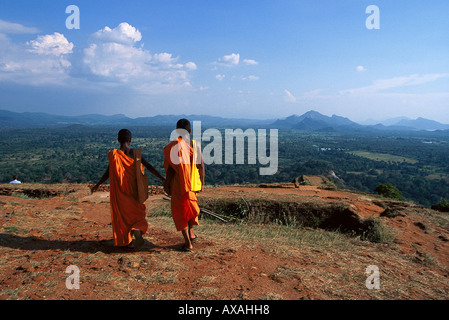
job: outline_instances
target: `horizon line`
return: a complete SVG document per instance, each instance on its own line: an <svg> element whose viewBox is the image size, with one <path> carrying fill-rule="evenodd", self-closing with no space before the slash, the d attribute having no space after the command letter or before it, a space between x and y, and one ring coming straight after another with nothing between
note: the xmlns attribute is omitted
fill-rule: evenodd
<svg viewBox="0 0 449 320"><path fill-rule="evenodd" d="M438 121L434 119L426 118L419 116L416 118L410 118L406 116L397 116L389 118L382 120L378 120L370 118L366 119L362 121L355 121L347 116L342 116L334 113L330 116L328 115L312 109L301 114L294 113L287 116L266 118L260 119L244 117L238 118L230 116L225 116L206 114L158 114L150 116L145 116L131 117L123 113L110 114L92 113L83 114L75 115L59 114L46 112L36 111L25 111L21 112L4 109L0 109L0 111L4 111L19 114L44 114L52 116L58 116L74 118L76 117L91 116L102 116L106 117L123 116L129 119L134 120L145 118L152 118L160 116L175 116L179 117L200 116L212 117L230 120L244 120L259 121L280 120L284 120L292 116L299 116L299 117L311 112L315 112L319 114L324 116L331 117L336 116L346 118L355 123L366 126L373 126L379 124L386 121L402 118L404 118L400 120L406 120L415 121L420 119L433 121L443 125L449 125L449 123L443 123ZM373 121L378 123L370 125L362 124L363 122Z"/></svg>

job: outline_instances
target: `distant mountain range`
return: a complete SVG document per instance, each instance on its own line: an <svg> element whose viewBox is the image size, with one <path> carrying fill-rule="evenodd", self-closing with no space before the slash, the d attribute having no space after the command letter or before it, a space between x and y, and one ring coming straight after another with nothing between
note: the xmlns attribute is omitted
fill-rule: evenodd
<svg viewBox="0 0 449 320"><path fill-rule="evenodd" d="M325 116L318 112L314 111L309 111L300 116L296 115L290 116L284 119L278 119L271 125L280 129L289 129L305 131L332 131L348 129L352 129L364 127L346 118L340 116L334 115L331 117Z"/></svg>
<svg viewBox="0 0 449 320"><path fill-rule="evenodd" d="M201 121L202 125L211 126L228 126L269 125L276 120L262 120L240 119L235 119L218 117L206 115L160 115L149 117L130 118L122 114L118 114L109 116L97 114L92 114L77 116L68 116L54 115L43 113L26 112L20 113L4 110L0 110L0 129L27 128L38 128L65 127L73 125L98 126L169 126L173 127L180 118L186 118L193 120Z"/></svg>
<svg viewBox="0 0 449 320"><path fill-rule="evenodd" d="M29 112L19 113L0 109L0 129L27 128L41 128L64 127L75 125L96 126L174 126L178 119L183 117L193 120L201 121L203 126L214 126L219 127L230 126L235 128L240 127L253 127L277 128L281 130L289 130L327 132L337 131L394 130L406 131L429 130L449 130L449 125L440 123L436 121L422 118L418 118L414 120L402 117L388 120L378 123L372 121L361 124L354 122L347 118L336 115L330 117L315 111L309 111L301 115L292 115L286 118L261 120L225 118L205 115L160 115L149 117L130 118L122 114L108 116L95 114L76 116L64 116Z"/></svg>
<svg viewBox="0 0 449 320"><path fill-rule="evenodd" d="M297 115L293 115L283 119L276 120L272 125L284 129L293 129L305 131L337 131L360 130L383 130L406 131L414 131L425 130L429 131L440 130L449 130L449 124L442 124L436 121L422 118L421 117L414 120L403 117L385 120L379 123L373 121L369 124L361 124L354 122L347 118L335 115L329 117L321 114L315 111L309 111L300 116Z"/></svg>

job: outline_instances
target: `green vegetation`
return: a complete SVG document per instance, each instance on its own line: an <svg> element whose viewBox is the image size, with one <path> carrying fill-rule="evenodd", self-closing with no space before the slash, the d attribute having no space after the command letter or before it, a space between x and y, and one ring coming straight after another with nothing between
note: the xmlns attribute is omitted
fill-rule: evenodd
<svg viewBox="0 0 449 320"><path fill-rule="evenodd" d="M270 222L264 223L253 221L246 219L231 219L230 223L223 223L202 213L200 216L200 224L197 228L203 234L229 242L237 241L239 247L243 241L262 243L270 243L270 250L279 250L281 245L285 245L294 246L303 245L321 248L335 249L337 248L345 250L353 246L353 242L347 240L353 238L353 234L344 233L337 229L330 230L310 228L302 228L303 224L294 224L284 221L278 221L274 219ZM154 200L159 202L155 210L151 212L150 219L158 225L172 229L173 223L170 211L170 204L162 200ZM239 201L230 200L228 201L220 201L213 204L215 209L228 216L232 215L229 210L232 206L231 203L239 204ZM372 241L364 237L363 241ZM201 207L206 204L202 202Z"/></svg>
<svg viewBox="0 0 449 320"><path fill-rule="evenodd" d="M24 199L33 199L33 198L23 193L16 193L14 194L13 195L13 196Z"/></svg>
<svg viewBox="0 0 449 320"><path fill-rule="evenodd" d="M249 165L245 153L245 164L209 164L206 169L206 181L208 185L220 185L258 183L289 182L302 175L321 175L328 176L330 171L334 172L338 178L332 177L332 181L339 187L365 192L374 193L377 185L390 183L400 190L403 198L429 207L436 204L443 198L449 199L449 131L423 132L357 132L349 133L327 132L316 132L312 133L289 131L279 131L279 155L278 172L271 176L259 176L260 163ZM0 154L2 161L0 168L0 182L8 183L14 174L23 182L48 183L92 183L98 181L107 166L107 151L118 146L116 135L120 127L100 127L74 126L65 128L8 130L0 131ZM143 155L159 172L164 173L162 148L168 143L172 127L130 127L134 136L132 146L136 148L143 148ZM149 174L150 184L161 185L157 178Z"/></svg>
<svg viewBox="0 0 449 320"><path fill-rule="evenodd" d="M394 239L394 235L391 229L386 226L380 219L376 218L369 218L363 221L367 231L362 234L361 239L362 240L378 243L391 243Z"/></svg>
<svg viewBox="0 0 449 320"><path fill-rule="evenodd" d="M414 164L418 162L417 160L395 155L387 154L377 153L362 151L352 151L348 153L358 156L377 161L392 162L405 163L409 163Z"/></svg>
<svg viewBox="0 0 449 320"><path fill-rule="evenodd" d="M20 233L25 234L28 232L20 228L13 226L10 227L2 227L3 231L10 233Z"/></svg>
<svg viewBox="0 0 449 320"><path fill-rule="evenodd" d="M435 210L437 210L443 212L449 212L449 200L444 198L443 197L437 204L432 206L431 208Z"/></svg>
<svg viewBox="0 0 449 320"><path fill-rule="evenodd" d="M375 190L378 194L384 197L397 200L401 200L402 199L402 195L400 191L390 183L385 183L387 184L381 184L376 187Z"/></svg>

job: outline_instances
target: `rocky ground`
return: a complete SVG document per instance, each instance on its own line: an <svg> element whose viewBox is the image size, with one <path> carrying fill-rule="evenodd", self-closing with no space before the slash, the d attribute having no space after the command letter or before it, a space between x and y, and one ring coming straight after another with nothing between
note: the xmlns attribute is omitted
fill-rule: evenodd
<svg viewBox="0 0 449 320"><path fill-rule="evenodd" d="M232 209L229 223L221 222L203 213L196 231L199 238L192 252L179 251L183 241L169 215L169 203L161 190L155 187L146 203L149 227L143 248L137 252L113 247L107 186L91 195L88 186L80 184L0 186L0 299L70 300L103 299L209 300L318 299L449 299L449 215L404 202L391 201L371 195L339 190L328 186L283 184L250 186L228 186L209 188L199 195L201 207L223 214ZM380 236L374 241L365 238L361 229L335 231L324 224L323 212L332 213L335 208L341 208L350 221L377 221L382 227ZM367 281L376 277L372 270L378 269L379 289L374 287L375 282ZM79 271L79 289L69 287L76 283L72 278ZM309 220L300 220L307 215Z"/></svg>

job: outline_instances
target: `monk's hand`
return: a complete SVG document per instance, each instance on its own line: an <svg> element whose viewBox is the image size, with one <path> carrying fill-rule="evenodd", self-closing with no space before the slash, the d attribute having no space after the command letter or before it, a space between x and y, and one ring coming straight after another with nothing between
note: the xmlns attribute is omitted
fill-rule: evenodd
<svg viewBox="0 0 449 320"><path fill-rule="evenodd" d="M91 194L93 194L96 190L97 192L97 190L99 186L97 185L96 185L92 187L91 187L90 191L91 189Z"/></svg>

